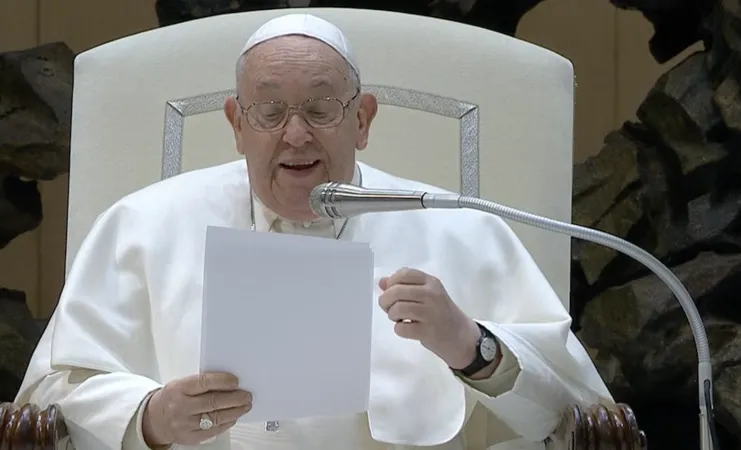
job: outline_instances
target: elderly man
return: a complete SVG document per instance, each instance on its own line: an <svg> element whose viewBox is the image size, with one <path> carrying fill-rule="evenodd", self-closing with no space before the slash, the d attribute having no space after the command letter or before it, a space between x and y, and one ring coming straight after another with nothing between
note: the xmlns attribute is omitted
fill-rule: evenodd
<svg viewBox="0 0 741 450"><path fill-rule="evenodd" d="M450 450L497 448L540 448L567 405L610 402L610 396L586 354L569 332L570 317L524 248L501 219L473 211L445 210L364 215L351 220L325 220L315 217L308 205L309 192L317 185L332 179L370 187L437 191L441 189L401 179L355 161L355 151L365 149L377 108L377 99L361 90L359 69L344 35L332 24L310 15L286 15L268 22L250 38L237 62L237 96L226 101L224 112L233 129L238 151L246 160L186 173L140 190L118 201L99 217L79 251L54 316L34 356L17 401L61 405L75 446L81 450L162 448L188 446L207 449L273 449L372 450L429 447ZM203 262L206 227L212 225L264 232L291 233L367 242L374 250L377 280L369 410L364 414L345 417L312 417L281 422L279 426L236 421L251 409L252 397L230 373L198 373ZM245 302L270 301L245 294Z"/></svg>

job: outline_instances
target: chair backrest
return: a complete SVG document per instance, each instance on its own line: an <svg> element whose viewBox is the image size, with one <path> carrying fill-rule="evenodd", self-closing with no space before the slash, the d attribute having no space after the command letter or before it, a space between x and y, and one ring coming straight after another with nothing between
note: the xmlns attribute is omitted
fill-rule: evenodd
<svg viewBox="0 0 741 450"><path fill-rule="evenodd" d="M222 111L223 100L234 91L236 58L247 38L265 21L287 12L307 11L331 21L346 33L357 55L364 89L376 93L381 107L371 130L369 147L357 158L387 172L565 221L571 220L571 197L574 83L572 63L549 50L494 32L439 19L370 10L322 8L260 11L216 16L136 34L84 52L76 58L72 127L67 268L96 216L122 196L177 173L237 159L233 136ZM511 224L562 299L568 305L570 254L570 238L515 224Z"/></svg>

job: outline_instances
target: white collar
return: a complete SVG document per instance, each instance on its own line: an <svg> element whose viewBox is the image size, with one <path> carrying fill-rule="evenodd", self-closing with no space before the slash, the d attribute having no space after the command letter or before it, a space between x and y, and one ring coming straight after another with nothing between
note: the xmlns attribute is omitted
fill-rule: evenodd
<svg viewBox="0 0 741 450"><path fill-rule="evenodd" d="M334 219L320 218L304 221L290 221L282 218L264 205L257 195L253 194L254 216L256 231L270 231L277 221L288 224L292 227L297 228L301 227L308 228L323 228L332 223L336 237L344 225L345 219ZM359 166L356 164L353 178L351 184L360 185L361 176Z"/></svg>

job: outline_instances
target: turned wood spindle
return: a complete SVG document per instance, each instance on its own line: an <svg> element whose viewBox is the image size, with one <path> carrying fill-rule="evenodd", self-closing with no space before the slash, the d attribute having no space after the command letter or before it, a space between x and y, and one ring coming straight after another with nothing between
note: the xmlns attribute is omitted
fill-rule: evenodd
<svg viewBox="0 0 741 450"><path fill-rule="evenodd" d="M625 404L617 404L616 409L610 409L603 405L593 405L585 410L575 405L571 405L563 415L558 427L547 442L547 448L554 450L647 450L647 441L644 432L639 429L635 416L631 408Z"/></svg>
<svg viewBox="0 0 741 450"><path fill-rule="evenodd" d="M0 403L0 450L64 450L62 443L69 436L59 405L51 405L43 410L36 405L30 404L20 406L10 403Z"/></svg>

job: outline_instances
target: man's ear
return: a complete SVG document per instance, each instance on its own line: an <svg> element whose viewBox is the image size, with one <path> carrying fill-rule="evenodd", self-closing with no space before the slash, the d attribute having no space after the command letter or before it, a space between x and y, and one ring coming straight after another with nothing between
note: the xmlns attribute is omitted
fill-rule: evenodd
<svg viewBox="0 0 741 450"><path fill-rule="evenodd" d="M236 130L242 127L239 118L239 106L235 97L229 96L225 101L223 110L228 121L232 127Z"/></svg>
<svg viewBox="0 0 741 450"><path fill-rule="evenodd" d="M241 113L241 109L235 97L230 96L225 101L223 110L225 115L233 130L236 143L237 151L243 155L241 142L242 138L241 132L242 128Z"/></svg>
<svg viewBox="0 0 741 450"><path fill-rule="evenodd" d="M378 111L378 103L376 97L372 94L362 94L360 98L360 103L357 114L358 120L358 136L356 142L356 149L361 150L367 148L370 126Z"/></svg>

